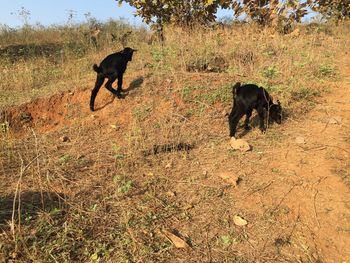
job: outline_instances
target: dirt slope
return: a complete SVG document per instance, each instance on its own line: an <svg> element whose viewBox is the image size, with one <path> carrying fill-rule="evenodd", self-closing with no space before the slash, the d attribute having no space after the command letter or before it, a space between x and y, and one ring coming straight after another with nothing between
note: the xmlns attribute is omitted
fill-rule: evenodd
<svg viewBox="0 0 350 263"><path fill-rule="evenodd" d="M47 99L43 98L8 111L13 130L20 139L26 134L26 127L33 127L38 134L42 134L42 141L49 141L53 148L45 150L59 157L69 154L91 159L80 167L73 167L68 179L57 185L57 189L72 197L82 195L103 197L111 186L108 181L112 175L128 168L115 167L110 147L112 141L126 148L132 144L123 135L132 128L134 115L143 120L147 129L143 135L149 143L145 147L162 141L164 134L155 134L152 121L179 115L182 119L169 128L170 135L175 124L181 126L180 132L195 142L196 148L188 154L174 153L157 157L153 160L140 159L130 168L135 180L145 181L144 175L156 171L164 175L174 194L169 197L169 188L157 194L157 199L172 200L191 214L191 221L177 220L177 214L162 225L179 230L193 239L194 249L186 252L171 252L173 257L188 262L195 262L201 258L208 262L229 259L230 253L241 256L252 262L350 262L350 177L350 134L350 63L344 65L342 72L344 79L337 87L321 99L318 105L306 115L288 119L280 126L272 126L264 136L256 129L244 136L253 147L253 151L245 154L228 151L227 122L222 113L223 106L213 107L210 118L190 120L181 115L182 100L168 89L154 97L148 95L152 90L135 89L123 100L115 100L104 88L98 96L98 111L91 113L88 108L89 89L60 94ZM241 237L240 241L233 241L228 250L218 249L218 236L223 236L228 229ZM221 172L241 178L241 183L236 187L228 187L227 182L220 177ZM249 223L243 231L232 223L234 213L243 216ZM5 195L15 188L16 181L6 183ZM63 134L68 135L70 142L65 144L59 139ZM306 143L296 143L296 137L302 137ZM154 108L149 118L147 105ZM113 216L113 210L107 214ZM223 224L224 217L228 225Z"/></svg>

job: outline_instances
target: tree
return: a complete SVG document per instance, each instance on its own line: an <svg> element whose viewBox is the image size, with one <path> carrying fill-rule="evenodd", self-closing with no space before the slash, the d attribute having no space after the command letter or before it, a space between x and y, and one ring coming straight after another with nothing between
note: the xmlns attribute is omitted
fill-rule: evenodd
<svg viewBox="0 0 350 263"><path fill-rule="evenodd" d="M315 11L319 12L327 18L333 18L337 20L349 19L350 17L350 0L314 0L311 8Z"/></svg>
<svg viewBox="0 0 350 263"><path fill-rule="evenodd" d="M246 18L250 19L256 22L261 25L265 26L269 26L274 25L279 21L283 20L285 24L290 24L293 22L300 22L302 18L308 13L307 8L310 4L310 0L305 1L287 0L280 1L278 0L243 0L239 1L234 1L233 6L234 13L236 17L244 14Z"/></svg>
<svg viewBox="0 0 350 263"><path fill-rule="evenodd" d="M165 24L170 23L183 26L191 26L195 24L206 24L215 21L217 9L220 7L227 9L232 1L226 0L186 0L182 1L174 0L117 0L119 4L126 2L137 9L136 14L142 17L144 22L148 24L152 23Z"/></svg>
<svg viewBox="0 0 350 263"><path fill-rule="evenodd" d="M319 0L185 0L181 1L175 0L117 0L119 4L126 2L137 9L137 15L141 16L146 23L155 23L162 26L165 24L170 23L182 26L191 26L195 24L199 24L206 25L211 22L215 21L218 8L228 9L232 9L235 17L243 16L254 21L263 26L275 26L282 21L284 24L289 25L294 22L300 22L302 18L308 13L307 9L313 1Z"/></svg>

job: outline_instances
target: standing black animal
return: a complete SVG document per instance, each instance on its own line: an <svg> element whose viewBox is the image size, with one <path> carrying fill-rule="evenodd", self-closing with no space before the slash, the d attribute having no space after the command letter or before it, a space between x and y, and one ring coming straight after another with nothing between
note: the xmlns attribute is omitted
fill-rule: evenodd
<svg viewBox="0 0 350 263"><path fill-rule="evenodd" d="M119 98L121 97L122 86L123 80L123 75L127 67L128 62L132 60L133 52L138 51L131 48L127 47L120 51L109 55L100 63L100 67L95 64L93 65L93 69L97 72L97 76L95 86L91 93L90 106L91 111L94 111L94 102L98 92L104 81L106 77L108 80L105 85L105 87ZM117 90L113 89L112 84L118 78L118 85Z"/></svg>
<svg viewBox="0 0 350 263"><path fill-rule="evenodd" d="M272 98L264 88L253 84L241 85L239 82L234 85L232 90L234 98L232 111L229 116L229 120L230 136L235 136L237 124L243 115L247 115L244 123L244 127L246 130L250 130L249 122L249 118L251 117L253 109L257 110L260 122L260 128L262 132L266 132L265 124L266 112L268 112L269 120L274 121L280 124L282 119L282 108L279 101L277 99L277 104L274 104Z"/></svg>

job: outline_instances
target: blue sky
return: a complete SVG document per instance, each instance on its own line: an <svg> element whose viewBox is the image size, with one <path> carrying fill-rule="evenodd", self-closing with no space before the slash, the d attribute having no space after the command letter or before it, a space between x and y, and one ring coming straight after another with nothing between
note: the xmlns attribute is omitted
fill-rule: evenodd
<svg viewBox="0 0 350 263"><path fill-rule="evenodd" d="M38 22L43 25L60 24L67 22L70 10L74 10L74 22L80 22L85 20L84 14L90 12L92 16L102 21L108 20L110 18L117 19L124 18L132 25L138 25L142 24L142 19L133 16L135 9L124 2L120 8L115 0L55 0L57 1L49 0L0 0L0 24L5 24L13 27L17 27L23 25L21 18L17 15L21 8L23 7L30 12L29 24L34 24ZM220 11L218 15L220 17L229 15L229 11Z"/></svg>

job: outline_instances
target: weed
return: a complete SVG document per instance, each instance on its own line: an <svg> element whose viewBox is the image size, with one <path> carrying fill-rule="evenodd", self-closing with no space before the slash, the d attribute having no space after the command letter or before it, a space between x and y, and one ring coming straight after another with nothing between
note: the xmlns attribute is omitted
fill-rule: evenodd
<svg viewBox="0 0 350 263"><path fill-rule="evenodd" d="M319 97L321 94L320 90L318 90L311 88L306 87L302 87L297 91L293 91L291 94L293 99L298 100L302 99L311 101L313 99L316 97Z"/></svg>
<svg viewBox="0 0 350 263"><path fill-rule="evenodd" d="M332 77L336 75L336 70L334 66L327 64L321 64L318 69L316 73L316 76L321 77Z"/></svg>
<svg viewBox="0 0 350 263"><path fill-rule="evenodd" d="M121 147L115 144L113 144L112 147L114 155L113 156L115 160L120 160L124 159L125 156L124 155L121 151Z"/></svg>
<svg viewBox="0 0 350 263"><path fill-rule="evenodd" d="M59 159L59 163L62 165L64 165L68 163L72 158L69 154L66 154L62 155Z"/></svg>
<svg viewBox="0 0 350 263"><path fill-rule="evenodd" d="M277 76L278 72L277 68L274 66L269 66L265 68L264 68L262 72L263 77L268 78L266 79L271 79Z"/></svg>
<svg viewBox="0 0 350 263"><path fill-rule="evenodd" d="M222 235L220 238L221 242L224 247L228 247L234 244L237 244L237 242L233 237L232 239L231 235Z"/></svg>
<svg viewBox="0 0 350 263"><path fill-rule="evenodd" d="M7 133L9 131L10 127L9 122L7 121L3 121L5 122L0 123L0 129L2 133Z"/></svg>
<svg viewBox="0 0 350 263"><path fill-rule="evenodd" d="M150 115L153 110L153 105L149 104L148 105L144 105L136 108L133 110L133 117L135 118L139 121L143 121L144 120Z"/></svg>
<svg viewBox="0 0 350 263"><path fill-rule="evenodd" d="M117 191L118 193L127 194L133 186L133 181L127 177L123 176L115 176L113 179L113 180L117 185Z"/></svg>

